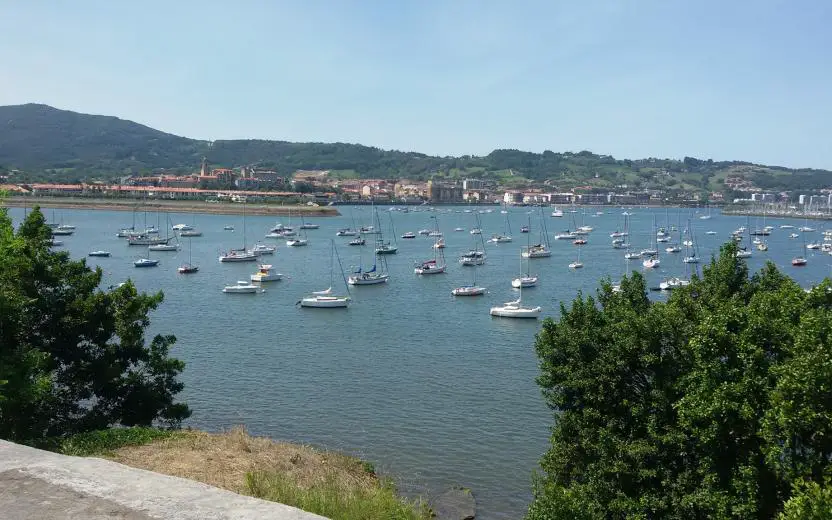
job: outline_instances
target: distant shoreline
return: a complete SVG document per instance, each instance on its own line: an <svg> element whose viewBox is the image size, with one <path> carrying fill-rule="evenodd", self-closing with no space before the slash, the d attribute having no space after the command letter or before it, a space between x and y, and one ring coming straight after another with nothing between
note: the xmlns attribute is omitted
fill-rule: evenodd
<svg viewBox="0 0 832 520"><path fill-rule="evenodd" d="M749 216L762 217L779 218L821 220L832 220L832 215L816 214L805 215L800 212L780 211L765 211L767 212L752 210L723 209L722 214L724 215L737 216Z"/></svg>
<svg viewBox="0 0 832 520"><path fill-rule="evenodd" d="M37 205L42 208L57 209L107 210L118 211L132 211L136 210L165 211L176 213L198 213L232 215L242 215L244 210L242 204L229 202L213 203L202 201L174 200L99 199L93 198L58 197L28 197L12 196L0 201L0 205L7 207L32 207ZM251 203L245 205L245 214L258 215L288 216L301 214L306 217L324 217L339 216L340 212L336 208L329 206L315 206L297 205L283 206Z"/></svg>

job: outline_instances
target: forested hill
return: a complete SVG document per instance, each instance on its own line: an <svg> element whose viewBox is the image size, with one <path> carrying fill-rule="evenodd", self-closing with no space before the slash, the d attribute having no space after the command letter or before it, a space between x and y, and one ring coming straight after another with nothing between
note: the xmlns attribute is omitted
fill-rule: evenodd
<svg viewBox="0 0 832 520"><path fill-rule="evenodd" d="M797 170L738 161L718 162L687 157L682 160L658 159L619 159L586 151L557 153L550 151L536 153L513 150L495 150L486 156L438 157L412 152L403 152L345 143L295 143L283 141L239 140L200 141L166 133L129 121L107 116L83 114L39 104L0 106L0 170L21 169L27 178L70 181L109 178L164 169L180 172L195 171L204 155L212 166L234 167L244 165L257 165L288 173L301 169L326 169L345 177L425 179L433 175L494 178L507 185L546 181L563 188L584 185L605 188L626 185L630 187L696 190L721 190L726 176L741 176L766 189L817 189L832 185L832 171L807 169Z"/></svg>

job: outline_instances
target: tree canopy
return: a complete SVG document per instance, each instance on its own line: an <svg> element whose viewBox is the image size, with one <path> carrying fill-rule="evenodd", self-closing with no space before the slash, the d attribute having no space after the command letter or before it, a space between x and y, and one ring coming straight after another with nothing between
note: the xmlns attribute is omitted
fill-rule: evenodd
<svg viewBox="0 0 832 520"><path fill-rule="evenodd" d="M560 319L545 321L535 343L541 367L538 382L555 418L550 447L541 461L542 473L536 476L528 519L571 518L767 518L811 518L797 513L831 501L828 482L832 452L832 285L828 279L808 293L771 263L751 276L744 261L736 258L736 246L729 243L689 286L673 292L665 303L648 300L644 278L637 272L623 279L618 289L604 281L596 297L579 295L568 308L562 304Z"/></svg>
<svg viewBox="0 0 832 520"><path fill-rule="evenodd" d="M139 294L130 281L117 288L101 289L102 271L89 268L84 260L72 261L67 253L52 251L49 246L51 233L40 210L35 208L15 232L6 210L0 210L0 383L0 438L28 442L121 425L126 426L159 424L176 426L191 414L188 406L173 399L184 387L177 379L185 364L169 355L169 350L176 340L173 335L157 335L146 345L145 330L149 324L148 314L162 302L163 294Z"/></svg>

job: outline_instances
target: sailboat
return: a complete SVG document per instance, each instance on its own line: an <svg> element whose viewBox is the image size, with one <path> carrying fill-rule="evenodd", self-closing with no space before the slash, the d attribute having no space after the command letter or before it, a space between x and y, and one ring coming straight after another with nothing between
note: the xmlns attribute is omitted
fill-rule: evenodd
<svg viewBox="0 0 832 520"><path fill-rule="evenodd" d="M171 230L169 216L168 218L166 214L167 221L165 237L165 243L150 245L148 249L154 251L161 251L174 252L180 249L178 242L176 238L176 232L171 238L169 231ZM172 237L177 243L171 244L169 243Z"/></svg>
<svg viewBox="0 0 832 520"><path fill-rule="evenodd" d="M372 268L368 270L363 270L363 260L360 256L359 268L348 277L347 282L350 285L376 285L388 282L389 276L386 266L386 260L384 256L381 257L382 270L378 270L378 259L374 255L374 260Z"/></svg>
<svg viewBox="0 0 832 520"><path fill-rule="evenodd" d="M450 292L454 296L477 296L485 294L486 288L477 285L477 268L475 264L473 271L473 279L471 285L466 285L459 287L455 288Z"/></svg>
<svg viewBox="0 0 832 520"><path fill-rule="evenodd" d="M397 243L393 244L388 241L384 242L382 228L378 214L376 210L375 217L379 232L376 242L375 254L380 255L396 254L398 250ZM389 212L388 215L390 222L391 230L394 241L396 240L395 230L393 226L392 216Z"/></svg>
<svg viewBox="0 0 832 520"><path fill-rule="evenodd" d="M791 260L791 264L796 267L807 266L808 260L806 257L806 248L805 235L803 238L803 254L795 257Z"/></svg>
<svg viewBox="0 0 832 520"><path fill-rule="evenodd" d="M246 244L246 204L243 202L243 245L242 249L232 249L225 253L219 256L219 261L224 263L231 262L251 262L256 261L259 257L259 255L247 249Z"/></svg>
<svg viewBox="0 0 832 520"><path fill-rule="evenodd" d="M506 210L505 214L504 229L502 234L494 234L489 240L489 242L496 243L507 243L512 242L510 223L508 213Z"/></svg>
<svg viewBox="0 0 832 520"><path fill-rule="evenodd" d="M134 266L138 268L150 267L154 267L159 264L159 260L155 259L151 259L149 253L146 258L139 258L134 261Z"/></svg>
<svg viewBox="0 0 832 520"><path fill-rule="evenodd" d="M623 231L620 232L616 231L609 236L614 239L612 239L612 247L615 249L627 249L629 253L630 245L628 241L629 239L629 214L624 215L624 224Z"/></svg>
<svg viewBox="0 0 832 520"><path fill-rule="evenodd" d="M474 239L474 248L463 254L459 260L460 264L464 266L473 266L484 265L486 258L485 247L481 233L480 235L473 235ZM474 213L476 225L477 229L481 227L480 219L478 213ZM482 249L479 248L480 244L482 244Z"/></svg>
<svg viewBox="0 0 832 520"><path fill-rule="evenodd" d="M545 220L543 217L541 208L540 217L541 222L540 241L537 245L530 245L521 253L524 258L539 258L550 257L552 253L551 252L548 235L546 228Z"/></svg>
<svg viewBox="0 0 832 520"><path fill-rule="evenodd" d="M741 247L736 253L736 258L748 258L752 257L751 245L750 240L750 234L749 237L749 242L748 247ZM743 233L747 232L747 227L741 228ZM747 225L750 223L747 217ZM740 235L740 240L742 239ZM736 230L739 231L741 230Z"/></svg>
<svg viewBox="0 0 832 520"><path fill-rule="evenodd" d="M132 214L132 219L133 221L131 227L127 228L127 227L121 229L116 235L119 238L126 238L132 235L136 234L135 227L135 216L136 212L134 207Z"/></svg>
<svg viewBox="0 0 832 520"><path fill-rule="evenodd" d="M334 279L334 268L335 258L337 257L340 268L340 257L338 255L334 240L331 240L330 271L330 284L327 289L313 292L310 296L305 297L298 301L299 306L309 308L347 308L351 299L349 296L343 296L334 295L332 290ZM344 283L348 294L349 295L349 289L348 284ZM343 268L341 271L343 278Z"/></svg>
<svg viewBox="0 0 832 520"><path fill-rule="evenodd" d="M192 225L180 224L179 234L180 237L198 237L202 236L202 232L196 229L195 224L195 214L192 221ZM176 226L173 227L176 229Z"/></svg>
<svg viewBox="0 0 832 520"><path fill-rule="evenodd" d="M188 243L189 247L188 251L189 255L188 262L178 267L177 271L181 274L188 274L197 273L199 267L192 264L192 247L191 240L189 237Z"/></svg>
<svg viewBox="0 0 832 520"><path fill-rule="evenodd" d="M706 220L711 219L711 208L709 204L707 207L707 209L708 211L706 215L701 215L699 218L702 220Z"/></svg>
<svg viewBox="0 0 832 520"><path fill-rule="evenodd" d="M522 302L522 283L519 288L520 293L518 299L513 301L507 302L502 305L491 307L489 313L491 316L511 318L518 318L537 319L541 312L541 307L523 307ZM524 258L521 251L521 272L522 270L522 258Z"/></svg>
<svg viewBox="0 0 832 520"><path fill-rule="evenodd" d="M435 240L433 249L434 251L434 255L433 259L418 263L414 269L415 274L423 275L427 275L444 273L446 269L446 266L443 249L436 246L441 238L441 231L439 233L438 220L435 220L435 232L432 232ZM436 219L435 215L430 217Z"/></svg>
<svg viewBox="0 0 832 520"><path fill-rule="evenodd" d="M657 240L657 234L655 228L655 216L653 216L653 231L651 234L654 241L652 250L646 250L641 253L643 254L648 253L647 256L649 257L642 261L643 268L650 269L656 268L660 266L660 262L659 253L655 240Z"/></svg>
<svg viewBox="0 0 832 520"><path fill-rule="evenodd" d="M690 236L689 240L685 241L685 255L682 261L687 264L695 264L699 263L699 257L697 256L695 243L693 229L690 220L688 220L688 232Z"/></svg>
<svg viewBox="0 0 832 520"><path fill-rule="evenodd" d="M584 265L580 260L580 258L581 248L577 248L577 257L575 261L569 264L569 268L574 269L579 269L584 267Z"/></svg>

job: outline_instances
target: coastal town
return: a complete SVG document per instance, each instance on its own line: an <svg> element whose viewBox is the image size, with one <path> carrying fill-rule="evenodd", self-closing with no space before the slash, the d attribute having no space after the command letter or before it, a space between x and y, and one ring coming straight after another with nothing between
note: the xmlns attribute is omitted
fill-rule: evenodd
<svg viewBox="0 0 832 520"><path fill-rule="evenodd" d="M734 197L729 199L724 191L675 191L659 189L632 189L625 185L610 190L588 185L560 189L549 181L532 183L522 188L508 187L493 179L473 178L450 178L439 174L427 180L400 178L377 179L367 178L342 178L328 170L299 170L287 172L248 166L234 168L212 167L204 157L199 170L189 174L175 175L165 173L125 176L114 182L97 181L85 183L14 183L14 172L0 177L0 190L8 195L43 197L66 197L108 199L183 200L187 201L277 203L305 203L311 205L361 204L371 202L394 204L463 204L632 206L641 205L670 205L696 207L713 206L733 206L740 211L744 206L767 207L772 211L787 214L798 212L828 215L832 209L832 188L803 193L765 191L743 177L727 177L723 184Z"/></svg>

